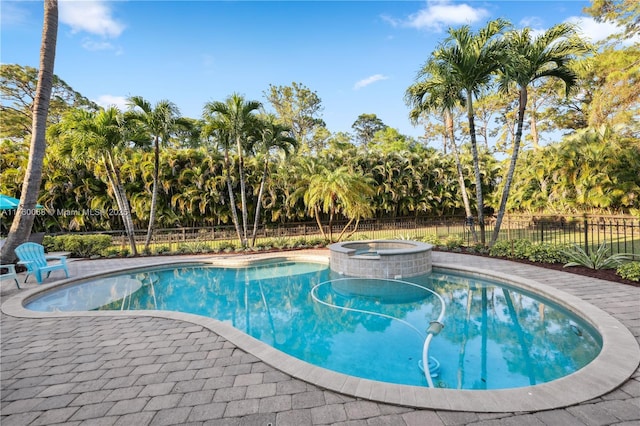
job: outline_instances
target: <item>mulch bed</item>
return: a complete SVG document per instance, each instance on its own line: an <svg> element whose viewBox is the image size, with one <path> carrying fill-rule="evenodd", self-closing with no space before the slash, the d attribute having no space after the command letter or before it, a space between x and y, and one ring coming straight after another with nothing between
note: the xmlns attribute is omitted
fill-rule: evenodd
<svg viewBox="0 0 640 426"><path fill-rule="evenodd" d="M638 287L640 287L640 282L633 281L621 278L617 273L615 269L606 269L596 270L581 266L568 267L564 268L563 264L555 263L547 263L533 262L526 260L506 258L504 257L493 257L496 258L521 263L527 264L543 268L551 269L600 279ZM489 257L489 256L476 253L470 253L462 251L463 253L471 255L476 255Z"/></svg>

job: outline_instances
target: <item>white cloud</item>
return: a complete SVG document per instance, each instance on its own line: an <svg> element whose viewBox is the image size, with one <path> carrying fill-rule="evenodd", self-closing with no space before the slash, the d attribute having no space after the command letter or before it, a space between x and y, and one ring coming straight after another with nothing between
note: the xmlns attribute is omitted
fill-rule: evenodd
<svg viewBox="0 0 640 426"><path fill-rule="evenodd" d="M107 41L101 40L103 41L97 41L87 38L82 43L82 47L88 50L93 51L110 50L114 50L118 53L121 53L121 48L118 47Z"/></svg>
<svg viewBox="0 0 640 426"><path fill-rule="evenodd" d="M355 83L355 84L353 88L354 90L358 90L376 82L379 81L388 79L389 77L385 76L381 74L376 74L371 76L370 76Z"/></svg>
<svg viewBox="0 0 640 426"><path fill-rule="evenodd" d="M481 20L489 16L489 12L485 9L481 8L476 8L464 3L453 3L448 0L429 0L424 8L410 15L405 20L387 16L380 17L394 27L402 26L433 31L442 31L444 26L453 25L471 24Z"/></svg>
<svg viewBox="0 0 640 426"><path fill-rule="evenodd" d="M101 0L81 1L66 0L59 3L59 14L61 22L70 26L74 32L87 32L91 34L112 38L118 37L124 30L125 26L112 17L112 11L108 5Z"/></svg>
<svg viewBox="0 0 640 426"><path fill-rule="evenodd" d="M576 25L581 35L593 42L597 42L605 39L609 36L616 33L620 33L624 30L615 24L608 22L598 22L590 17L585 17L573 16L566 19L566 22ZM636 36L625 41L623 44L631 44L640 42L640 36L636 35Z"/></svg>
<svg viewBox="0 0 640 426"><path fill-rule="evenodd" d="M0 20L2 27L6 27L13 26L17 27L27 25L32 17L30 13L27 9L20 6L16 3L12 2L2 2L2 4L0 16Z"/></svg>
<svg viewBox="0 0 640 426"><path fill-rule="evenodd" d="M103 108L107 108L111 106L116 106L119 110L124 110L128 109L127 98L122 96L102 95L93 101Z"/></svg>

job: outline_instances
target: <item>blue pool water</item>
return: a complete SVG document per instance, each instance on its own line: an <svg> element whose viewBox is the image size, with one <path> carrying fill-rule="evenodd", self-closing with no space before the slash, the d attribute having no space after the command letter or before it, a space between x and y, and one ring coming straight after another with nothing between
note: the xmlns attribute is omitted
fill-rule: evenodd
<svg viewBox="0 0 640 426"><path fill-rule="evenodd" d="M600 336L585 322L546 300L498 283L456 274L434 272L405 281L349 279L335 275L326 265L314 263L281 262L236 269L200 266L178 266L150 269L102 278L54 291L28 303L27 309L42 311L57 311L160 309L190 313L218 319L288 354L322 367L354 376L392 383L426 386L427 382L419 364L429 323L442 313L441 299L446 307L442 322L445 328L431 340L429 355L440 364L439 375L433 379L434 386L461 389L501 389L544 383L567 375L583 367L597 356L601 348Z"/></svg>

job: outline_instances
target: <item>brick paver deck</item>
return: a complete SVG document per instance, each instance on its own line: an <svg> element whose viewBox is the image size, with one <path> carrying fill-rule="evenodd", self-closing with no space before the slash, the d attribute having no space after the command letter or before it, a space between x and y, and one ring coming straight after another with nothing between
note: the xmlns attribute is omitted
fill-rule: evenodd
<svg viewBox="0 0 640 426"><path fill-rule="evenodd" d="M548 411L490 414L433 410L422 410L368 401L325 390L282 373L202 326L169 318L99 316L36 319L12 317L3 313L0 322L1 343L0 362L1 393L0 420L1 425L168 425L172 424L241 425L309 425L332 424L358 425L585 425L640 424L640 370L617 389L601 397L570 407ZM640 336L640 288L500 260L446 253L434 253L434 262L455 263L531 278L581 298L606 311L625 325L638 340ZM136 262L153 263L167 262L161 258L83 261L70 262L70 271L75 278L118 266L135 266ZM19 291L13 283L3 282L2 300ZM59 279L55 274L48 282Z"/></svg>

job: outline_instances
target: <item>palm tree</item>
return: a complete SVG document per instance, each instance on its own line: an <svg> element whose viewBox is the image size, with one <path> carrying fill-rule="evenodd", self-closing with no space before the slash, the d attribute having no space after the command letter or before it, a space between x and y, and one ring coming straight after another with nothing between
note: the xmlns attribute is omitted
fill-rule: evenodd
<svg viewBox="0 0 640 426"><path fill-rule="evenodd" d="M474 241L479 241L473 223L473 219L460 158L455 139L453 116L452 111L459 105L464 106L465 99L462 95L462 87L459 86L459 82L448 73L448 69L435 61L429 60L418 74L418 78L423 78L423 80L414 84L408 88L405 97L406 103L413 107L410 113L410 118L415 125L425 112L432 111L441 111L444 116L446 137L449 139L455 161L459 187L466 215Z"/></svg>
<svg viewBox="0 0 640 426"><path fill-rule="evenodd" d="M246 191L244 156L245 151L250 151L250 136L258 123L255 113L262 105L257 101L246 101L241 95L234 93L223 102L217 101L206 103L204 107L204 117L207 122L204 132L208 135L216 134L218 143L222 144L225 152L227 180L228 189L234 217L234 223L242 246L246 247L248 242L248 226L247 221L248 215ZM238 160L238 173L240 188L242 215L242 228L239 227L230 177L230 163L228 153L234 143Z"/></svg>
<svg viewBox="0 0 640 426"><path fill-rule="evenodd" d="M510 32L506 35L508 54L508 59L501 68L501 88L505 89L514 84L518 85L519 96L517 128L509 167L505 181L496 222L490 244L494 244L498 237L517 163L527 102L528 86L536 81L547 78L555 78L560 80L564 83L566 96L574 86L578 78L577 74L567 65L577 55L585 53L589 50L587 44L577 37L574 29L571 25L564 23L556 25L537 37L533 38L529 28Z"/></svg>
<svg viewBox="0 0 640 426"><path fill-rule="evenodd" d="M444 44L433 53L433 60L438 68L443 69L452 80L458 82L466 98L467 113L475 176L478 224L480 228L480 241L484 246L486 242L484 215L484 203L482 187L482 178L477 144L473 103L473 98L480 88L488 84L492 76L499 68L505 53L505 43L498 37L509 24L506 20L498 19L490 22L476 34L473 34L469 26L465 26L455 29L449 29L449 35Z"/></svg>
<svg viewBox="0 0 640 426"><path fill-rule="evenodd" d="M32 228L35 217L35 214L27 214L35 210L42 179L42 170L46 147L46 132L47 118L53 82L58 23L58 0L44 0L44 17L37 88L33 108L32 132L29 159L25 176L23 182L20 202L6 241L0 252L0 262L4 264L14 260L15 256L14 250L18 245L27 240Z"/></svg>
<svg viewBox="0 0 640 426"><path fill-rule="evenodd" d="M128 99L129 105L134 109L127 116L132 120L141 123L150 134L153 139L154 161L152 194L147 233L145 241L144 250L148 251L151 240L156 219L157 201L159 184L160 162L160 143L162 142L166 144L171 134L175 129L179 114L179 110L177 106L167 100L161 100L153 108L147 100L139 96L133 96Z"/></svg>
<svg viewBox="0 0 640 426"><path fill-rule="evenodd" d="M135 233L130 205L121 176L121 167L115 154L127 143L131 141L125 127L122 115L118 109L114 107L100 110L96 113L79 109L71 111L63 117L62 121L50 127L50 137L59 138L62 143L60 152L81 159L97 159L105 171L129 240L132 255L137 255L135 239Z"/></svg>
<svg viewBox="0 0 640 426"><path fill-rule="evenodd" d="M312 175L309 180L304 196L304 201L308 212L314 216L324 239L327 238L322 225L320 213L324 213L329 215L328 227L329 231L329 241L333 243L333 234L332 230L334 221L337 215L342 214L350 220L340 233L340 239L355 219L357 224L361 218L372 217L373 209L370 204L370 198L375 192L371 183L371 179L359 173L352 172L346 165L333 170L321 166L319 173Z"/></svg>
<svg viewBox="0 0 640 426"><path fill-rule="evenodd" d="M259 151L263 159L263 171L257 198L256 203L254 223L251 241L251 246L255 245L263 194L268 172L269 161L273 151L279 151L287 155L297 148L298 143L293 137L289 136L291 130L287 127L277 123L275 115L268 115L261 121L258 133L256 147Z"/></svg>

